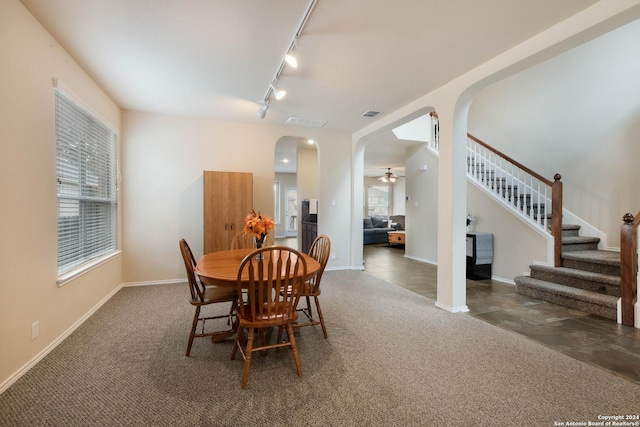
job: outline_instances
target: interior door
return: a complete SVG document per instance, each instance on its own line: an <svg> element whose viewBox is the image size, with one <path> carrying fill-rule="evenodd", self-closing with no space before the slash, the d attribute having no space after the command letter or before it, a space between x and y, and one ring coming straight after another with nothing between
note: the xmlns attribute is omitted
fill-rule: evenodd
<svg viewBox="0 0 640 427"><path fill-rule="evenodd" d="M298 224L298 210L297 189L293 188L287 188L285 191L285 233L287 237L292 237L297 236Z"/></svg>

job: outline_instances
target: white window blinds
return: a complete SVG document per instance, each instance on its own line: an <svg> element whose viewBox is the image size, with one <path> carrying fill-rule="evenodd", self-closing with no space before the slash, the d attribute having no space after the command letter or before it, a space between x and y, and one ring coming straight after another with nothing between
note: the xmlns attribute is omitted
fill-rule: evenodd
<svg viewBox="0 0 640 427"><path fill-rule="evenodd" d="M58 254L58 275L63 274L85 263L117 250L117 230L116 133L69 97L61 89L56 89L56 141L57 163L57 232Z"/></svg>

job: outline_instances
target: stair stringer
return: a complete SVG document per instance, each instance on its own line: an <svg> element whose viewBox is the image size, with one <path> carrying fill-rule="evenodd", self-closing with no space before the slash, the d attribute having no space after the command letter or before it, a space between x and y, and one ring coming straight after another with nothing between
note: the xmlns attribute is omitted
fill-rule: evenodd
<svg viewBox="0 0 640 427"><path fill-rule="evenodd" d="M563 208L563 223L568 224L580 225L580 234L583 235L599 238L598 248L599 250L620 251L620 247L608 247L607 235L603 232L565 208Z"/></svg>

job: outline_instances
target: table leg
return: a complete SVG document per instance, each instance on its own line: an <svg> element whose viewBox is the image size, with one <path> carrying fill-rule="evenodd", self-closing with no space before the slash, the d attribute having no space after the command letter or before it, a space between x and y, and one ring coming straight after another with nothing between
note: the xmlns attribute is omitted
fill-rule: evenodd
<svg viewBox="0 0 640 427"><path fill-rule="evenodd" d="M213 343L218 343L223 341L228 338L233 336L237 333L238 327L239 322L237 318L234 318L234 321L229 330L217 332L211 334L211 339Z"/></svg>

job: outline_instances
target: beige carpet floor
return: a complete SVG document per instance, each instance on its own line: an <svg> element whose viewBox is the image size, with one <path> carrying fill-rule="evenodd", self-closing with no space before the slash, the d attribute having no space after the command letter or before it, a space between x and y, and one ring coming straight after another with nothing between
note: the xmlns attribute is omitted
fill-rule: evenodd
<svg viewBox="0 0 640 427"><path fill-rule="evenodd" d="M304 376L298 378L288 349L273 350L265 357L255 356L247 390L241 390L242 360L230 361L232 340L215 345L206 339L197 339L190 358L184 356L193 309L188 303L187 284L124 288L63 343L0 396L0 426L229 426L233 425L318 426L553 426L557 423L599 421L602 416L639 414L640 410L640 386L549 349L515 333L495 327L465 314L452 314L434 307L433 301L360 271L331 271L324 274L321 299L330 339L324 341L320 327L301 328L296 334Z"/></svg>

